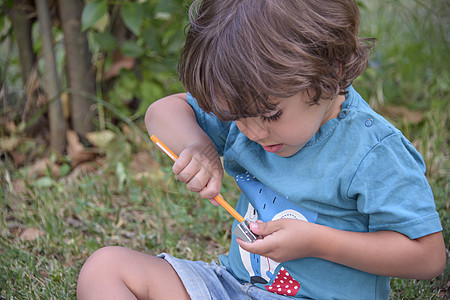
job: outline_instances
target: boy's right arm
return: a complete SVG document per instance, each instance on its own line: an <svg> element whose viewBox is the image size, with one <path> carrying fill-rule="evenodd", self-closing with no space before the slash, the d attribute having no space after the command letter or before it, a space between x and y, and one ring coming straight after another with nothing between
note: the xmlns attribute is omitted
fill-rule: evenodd
<svg viewBox="0 0 450 300"><path fill-rule="evenodd" d="M187 94L183 93L169 96L155 102L148 108L145 117L145 123L149 134L156 136L179 156L178 160L173 164L173 172L177 175L179 180L185 183L188 190L199 193L200 196L207 199L211 199L219 194L222 182L223 170L220 160L219 155L210 155L217 152L214 145L210 139L197 123L195 115L191 107L187 102Z"/></svg>

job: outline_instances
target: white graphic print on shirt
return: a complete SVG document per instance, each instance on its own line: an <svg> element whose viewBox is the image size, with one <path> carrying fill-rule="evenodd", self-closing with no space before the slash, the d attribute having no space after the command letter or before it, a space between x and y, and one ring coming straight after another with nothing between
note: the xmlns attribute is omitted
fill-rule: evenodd
<svg viewBox="0 0 450 300"><path fill-rule="evenodd" d="M264 222L286 218L296 219L311 222L315 222L317 218L317 213L312 212L296 205L289 201L284 197L278 194L260 182L253 176L248 173L236 176L235 179L241 190L245 195L249 201L247 210L244 217L247 221L254 222L261 219ZM296 294L300 285L295 279L291 277L285 282L283 280L287 273L290 276L287 270L282 266L278 269L278 273L275 272L280 264L269 258L248 252L239 247L242 262L249 274L251 283L256 283L267 284L271 282L273 284L265 286L268 291L274 292L279 294L292 296Z"/></svg>

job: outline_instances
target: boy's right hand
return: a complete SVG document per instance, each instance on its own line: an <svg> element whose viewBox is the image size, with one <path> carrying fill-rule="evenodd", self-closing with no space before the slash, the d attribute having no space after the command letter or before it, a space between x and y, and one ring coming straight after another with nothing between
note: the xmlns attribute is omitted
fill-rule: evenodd
<svg viewBox="0 0 450 300"><path fill-rule="evenodd" d="M220 193L223 175L223 167L216 149L212 143L205 146L205 144L194 144L190 145L183 150L174 164L172 169L180 181L186 183L186 188L193 192L198 192L202 198L209 199L213 204L218 205L218 204L213 198Z"/></svg>

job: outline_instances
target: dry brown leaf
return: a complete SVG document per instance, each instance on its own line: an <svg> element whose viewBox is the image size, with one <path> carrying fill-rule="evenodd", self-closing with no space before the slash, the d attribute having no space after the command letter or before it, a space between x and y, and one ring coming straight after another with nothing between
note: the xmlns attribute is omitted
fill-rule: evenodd
<svg viewBox="0 0 450 300"><path fill-rule="evenodd" d="M144 141L141 134L138 133L137 130L131 127L127 124L124 124L121 129L122 129L122 131L133 144L140 145L144 143Z"/></svg>
<svg viewBox="0 0 450 300"><path fill-rule="evenodd" d="M85 162L78 164L66 178L70 181L69 182L74 180L78 178L78 177L82 175L91 174L97 171L98 170L98 166L102 164L102 161L98 158L97 157L94 163L89 162Z"/></svg>
<svg viewBox="0 0 450 300"><path fill-rule="evenodd" d="M131 127L127 124L123 124L121 128L121 129L124 134L128 136L128 135L132 134L131 129Z"/></svg>
<svg viewBox="0 0 450 300"><path fill-rule="evenodd" d="M105 149L109 144L115 137L115 135L112 131L108 130L101 130L103 131L99 131L86 133L86 139L93 145L101 149Z"/></svg>
<svg viewBox="0 0 450 300"><path fill-rule="evenodd" d="M12 134L16 134L18 132L17 125L12 121L8 121L6 124L5 128Z"/></svg>
<svg viewBox="0 0 450 300"><path fill-rule="evenodd" d="M35 240L41 236L45 235L44 234L41 230L38 229L33 227L34 228L28 228L23 231L19 236L22 240L28 241L32 241Z"/></svg>
<svg viewBox="0 0 450 300"><path fill-rule="evenodd" d="M129 166L133 173L138 173L142 172L160 170L161 168L160 164L155 160L154 160L148 152L142 151L137 153L133 156L133 158L131 162L130 162Z"/></svg>
<svg viewBox="0 0 450 300"><path fill-rule="evenodd" d="M15 151L9 153L13 159L15 165L18 166L22 165L24 162L26 158L26 155L22 153Z"/></svg>
<svg viewBox="0 0 450 300"><path fill-rule="evenodd" d="M161 182L165 175L165 174L161 169L161 165L156 161L152 158L148 152L138 152L133 158L129 165L129 169L130 169L134 179L138 181L149 181L154 183L158 183L163 186L163 189L167 188L167 182Z"/></svg>
<svg viewBox="0 0 450 300"><path fill-rule="evenodd" d="M14 136L10 136L12 137L4 137L0 138L0 150L2 150L6 152L12 152L20 143L22 139L20 137Z"/></svg>
<svg viewBox="0 0 450 300"><path fill-rule="evenodd" d="M103 77L106 82L108 80L119 75L121 69L131 70L133 69L135 65L136 59L132 57L126 57L119 51L115 51L113 54L113 61L109 69L105 72L104 73Z"/></svg>
<svg viewBox="0 0 450 300"><path fill-rule="evenodd" d="M80 163L92 160L96 157L96 153L91 151L87 151L84 147L84 146L79 140L79 138L76 132L72 130L68 130L67 133L67 151L69 156L71 157L72 163L74 167L80 164Z"/></svg>
<svg viewBox="0 0 450 300"><path fill-rule="evenodd" d="M29 167L28 172L28 178L36 178L45 175L45 171L48 169L51 171L53 176L59 176L60 166L57 164L53 162L48 158L44 158L36 161Z"/></svg>

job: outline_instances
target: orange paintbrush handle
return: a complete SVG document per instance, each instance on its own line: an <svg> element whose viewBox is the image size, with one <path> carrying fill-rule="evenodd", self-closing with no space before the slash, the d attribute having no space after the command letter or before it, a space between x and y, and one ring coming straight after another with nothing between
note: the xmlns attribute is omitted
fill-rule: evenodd
<svg viewBox="0 0 450 300"><path fill-rule="evenodd" d="M178 156L170 149L158 138L154 135L153 134L150 138L155 144L157 146L164 152L174 161L178 160Z"/></svg>
<svg viewBox="0 0 450 300"><path fill-rule="evenodd" d="M230 206L228 202L227 203L219 193L214 199L215 200L224 208L240 223L241 223L245 220L244 219L234 208Z"/></svg>
<svg viewBox="0 0 450 300"><path fill-rule="evenodd" d="M213 198L224 208L240 223L244 221L244 218L232 207L226 202L220 194ZM153 134L150 138L155 144L157 146L165 153L174 161L178 160L178 156L171 150L160 140L154 135Z"/></svg>

